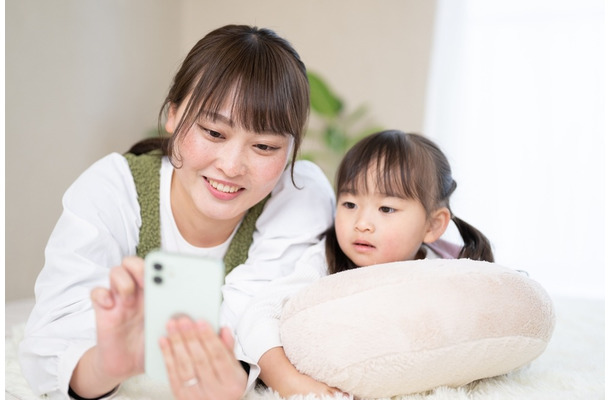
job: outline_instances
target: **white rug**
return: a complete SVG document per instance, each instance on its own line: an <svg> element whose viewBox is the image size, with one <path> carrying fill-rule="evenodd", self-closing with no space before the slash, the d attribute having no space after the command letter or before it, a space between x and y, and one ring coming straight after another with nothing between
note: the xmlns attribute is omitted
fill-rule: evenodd
<svg viewBox="0 0 610 400"><path fill-rule="evenodd" d="M545 353L525 368L507 375L475 382L464 387L454 388L441 387L429 392L395 397L391 400L521 400L525 399L560 400L591 400L604 399L605 386L604 359L604 324L605 320L603 300L593 300L558 298L555 302L557 323L553 337ZM24 307L23 303L12 309L7 304L5 362L5 390L7 400L41 400L32 393L21 374L16 358L17 345L23 334L23 319L27 314L18 309ZM151 382L142 375L126 381L114 399L119 400L139 399L150 400L171 399L171 393L165 388ZM248 394L244 400L278 400L282 398L267 390L257 390ZM293 400L314 400L315 396L293 396Z"/></svg>

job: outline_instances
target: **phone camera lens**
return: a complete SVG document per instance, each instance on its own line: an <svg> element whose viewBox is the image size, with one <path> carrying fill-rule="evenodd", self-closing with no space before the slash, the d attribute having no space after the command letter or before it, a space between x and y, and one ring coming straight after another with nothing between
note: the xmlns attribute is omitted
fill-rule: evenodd
<svg viewBox="0 0 610 400"><path fill-rule="evenodd" d="M160 271L164 268L163 267L162 264L158 263L155 263L153 267L155 270Z"/></svg>
<svg viewBox="0 0 610 400"><path fill-rule="evenodd" d="M160 284L164 281L163 280L161 277L157 276L155 276L153 280L156 284Z"/></svg>

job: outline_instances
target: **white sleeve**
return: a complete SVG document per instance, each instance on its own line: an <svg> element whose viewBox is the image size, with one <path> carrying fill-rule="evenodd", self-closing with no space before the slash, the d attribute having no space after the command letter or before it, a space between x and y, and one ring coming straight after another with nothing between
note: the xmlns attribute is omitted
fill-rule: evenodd
<svg viewBox="0 0 610 400"><path fill-rule="evenodd" d="M294 175L295 187L292 182L289 168L283 175L272 193L256 223L256 227L246 263L235 268L226 278L223 290L223 309L221 314L227 319L221 322L234 330L253 297L265 289L269 282L292 273L298 260L309 247L319 242L321 235L332 225L335 209L335 198L333 190L327 178L319 167L309 161L298 161L295 166ZM236 351L237 356L253 365L254 361L244 356L238 344Z"/></svg>
<svg viewBox="0 0 610 400"><path fill-rule="evenodd" d="M252 300L238 324L236 334L244 354L250 359L257 362L266 351L274 347L281 347L281 342L279 332L279 322L284 303L297 292L315 282L327 274L327 264L325 254L325 239L307 249L301 258L297 262L294 270L290 275L274 280Z"/></svg>
<svg viewBox="0 0 610 400"><path fill-rule="evenodd" d="M27 323L23 340L20 344L19 357L23 373L35 393L53 398L67 398L68 385L73 371L82 354L96 343L95 318L90 299L90 291L97 286L108 287L109 268L118 265L125 256L135 254L141 222L135 187L127 162L121 155L114 153L96 162L79 177L63 195L63 211L51 235L45 250L45 264L37 279L35 288L36 304Z"/></svg>

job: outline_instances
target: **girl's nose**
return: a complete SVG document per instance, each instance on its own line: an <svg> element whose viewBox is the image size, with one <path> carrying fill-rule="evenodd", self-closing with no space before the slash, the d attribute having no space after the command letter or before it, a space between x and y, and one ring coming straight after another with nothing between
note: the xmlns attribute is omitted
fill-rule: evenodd
<svg viewBox="0 0 610 400"><path fill-rule="evenodd" d="M355 230L359 231L360 232L365 232L367 231L371 233L375 231L374 225L370 219L371 218L367 218L365 214L360 214L357 218L355 225Z"/></svg>

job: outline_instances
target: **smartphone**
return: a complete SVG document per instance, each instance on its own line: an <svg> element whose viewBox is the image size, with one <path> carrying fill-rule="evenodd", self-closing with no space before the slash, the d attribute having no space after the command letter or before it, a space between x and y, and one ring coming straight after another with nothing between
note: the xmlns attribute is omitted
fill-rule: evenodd
<svg viewBox="0 0 610 400"><path fill-rule="evenodd" d="M159 344L159 340L162 336L166 336L166 324L173 316L186 314L194 320L206 320L217 332L219 327L219 312L222 298L221 289L224 282L224 265L222 260L155 250L149 253L145 258L144 310L145 340L145 370L147 375L156 380L163 382L168 382L166 369L162 353Z"/></svg>

